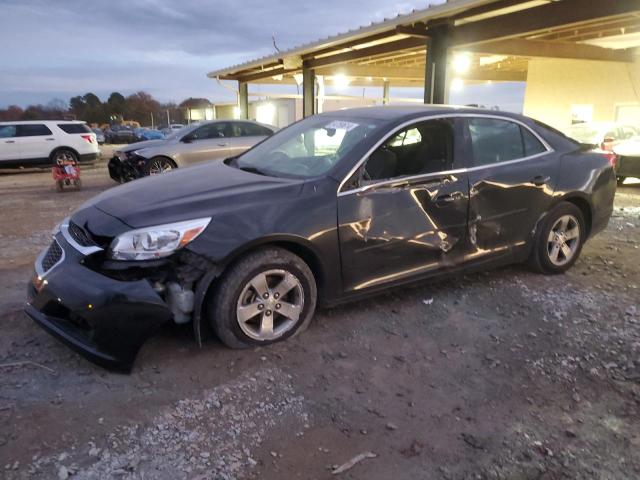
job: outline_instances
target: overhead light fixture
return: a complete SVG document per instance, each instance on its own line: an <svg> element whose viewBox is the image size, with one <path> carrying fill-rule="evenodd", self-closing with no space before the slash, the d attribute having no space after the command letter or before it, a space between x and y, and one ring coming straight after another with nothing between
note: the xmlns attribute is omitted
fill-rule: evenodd
<svg viewBox="0 0 640 480"><path fill-rule="evenodd" d="M472 60L470 54L466 53L459 53L454 55L452 64L455 72L459 74L464 74L470 71Z"/></svg>
<svg viewBox="0 0 640 480"><path fill-rule="evenodd" d="M282 81L283 79L283 75L281 74L277 74L279 75L272 76L271 78L276 81Z"/></svg>
<svg viewBox="0 0 640 480"><path fill-rule="evenodd" d="M464 88L464 80L463 80L459 78L455 78L451 81L450 88L451 90L457 92L462 91Z"/></svg>
<svg viewBox="0 0 640 480"><path fill-rule="evenodd" d="M372 82L373 80L374 79L370 76L366 77L366 79L368 82Z"/></svg>
<svg viewBox="0 0 640 480"><path fill-rule="evenodd" d="M350 79L344 75L342 74L337 74L339 75L334 75L332 79L333 80L333 84L338 90L342 90L346 89L349 85L350 83Z"/></svg>

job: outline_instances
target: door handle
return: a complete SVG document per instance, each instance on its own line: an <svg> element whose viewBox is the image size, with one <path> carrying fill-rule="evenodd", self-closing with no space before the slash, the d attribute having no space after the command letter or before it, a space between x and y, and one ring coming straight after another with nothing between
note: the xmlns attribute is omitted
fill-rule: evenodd
<svg viewBox="0 0 640 480"><path fill-rule="evenodd" d="M228 146L229 144L224 142L220 142L219 141L218 146Z"/></svg>
<svg viewBox="0 0 640 480"><path fill-rule="evenodd" d="M547 183L552 179L548 176L539 175L534 177L530 180L530 183L532 183L536 186L542 186L547 184Z"/></svg>
<svg viewBox="0 0 640 480"><path fill-rule="evenodd" d="M47 138L46 141L53 141L56 139L52 138Z"/></svg>
<svg viewBox="0 0 640 480"><path fill-rule="evenodd" d="M4 142L10 144L12 144L16 142L13 140L8 140Z"/></svg>
<svg viewBox="0 0 640 480"><path fill-rule="evenodd" d="M443 205L454 202L464 197L464 193L458 191L452 193L439 195L435 200L435 203L439 205Z"/></svg>

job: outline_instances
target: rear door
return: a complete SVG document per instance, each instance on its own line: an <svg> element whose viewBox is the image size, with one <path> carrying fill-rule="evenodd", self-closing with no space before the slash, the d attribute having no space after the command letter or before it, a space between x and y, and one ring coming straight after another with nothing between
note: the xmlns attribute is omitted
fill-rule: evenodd
<svg viewBox="0 0 640 480"><path fill-rule="evenodd" d="M506 118L482 116L466 118L467 153L470 190L469 211L469 238L472 249L472 258L480 258L490 255L507 255L516 247L524 246L539 218L549 207L556 184L559 167L558 155L534 132L524 124Z"/></svg>
<svg viewBox="0 0 640 480"><path fill-rule="evenodd" d="M0 125L0 165L4 164L7 165L14 162L19 162L20 158L20 145L17 139L17 125Z"/></svg>
<svg viewBox="0 0 640 480"><path fill-rule="evenodd" d="M22 124L18 126L18 138L17 140L20 145L21 156L21 160L26 163L47 163L49 160L49 156L56 145L56 140L51 130L44 124Z"/></svg>
<svg viewBox="0 0 640 480"><path fill-rule="evenodd" d="M468 184L466 171L460 167L460 150L454 138L461 138L461 123L453 118L416 122L394 133L369 155L365 163L343 186L338 196L338 223L344 286L347 291L359 290L435 272L458 264L464 257L468 199Z"/></svg>

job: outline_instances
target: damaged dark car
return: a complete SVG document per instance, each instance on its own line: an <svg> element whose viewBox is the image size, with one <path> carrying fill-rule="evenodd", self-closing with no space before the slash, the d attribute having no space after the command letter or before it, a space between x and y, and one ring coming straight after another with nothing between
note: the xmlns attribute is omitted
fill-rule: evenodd
<svg viewBox="0 0 640 480"><path fill-rule="evenodd" d="M307 118L280 131L238 157L210 162L113 188L90 200L60 225L50 246L36 260L26 311L38 324L93 360L110 368L129 371L141 344L166 322L191 323L198 343L208 329L230 348L241 348L266 345L286 339L302 331L312 319L316 306L336 304L418 280L521 262L544 274L562 273L575 263L586 240L606 227L612 211L617 178L606 156L583 150L579 144L552 129L523 116L469 108L433 107L377 107L331 112Z"/></svg>

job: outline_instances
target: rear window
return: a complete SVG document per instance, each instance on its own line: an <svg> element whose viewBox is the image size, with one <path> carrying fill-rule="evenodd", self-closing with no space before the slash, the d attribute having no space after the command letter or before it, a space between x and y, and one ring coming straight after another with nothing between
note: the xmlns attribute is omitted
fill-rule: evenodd
<svg viewBox="0 0 640 480"><path fill-rule="evenodd" d="M18 126L18 136L22 137L37 136L45 136L53 134L46 125L42 124L25 124Z"/></svg>
<svg viewBox="0 0 640 480"><path fill-rule="evenodd" d="M92 133L88 126L84 124L72 123L65 124L58 124L58 127L68 134L77 134Z"/></svg>

